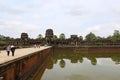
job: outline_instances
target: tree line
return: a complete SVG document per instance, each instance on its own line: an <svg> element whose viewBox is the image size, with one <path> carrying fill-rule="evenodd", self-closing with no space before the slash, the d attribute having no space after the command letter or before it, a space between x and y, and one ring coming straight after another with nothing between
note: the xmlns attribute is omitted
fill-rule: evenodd
<svg viewBox="0 0 120 80"><path fill-rule="evenodd" d="M0 35L0 46L6 45L6 42L3 40L13 40L14 38L8 36Z"/></svg>
<svg viewBox="0 0 120 80"><path fill-rule="evenodd" d="M120 40L120 34L119 30L114 30L114 33L113 34L108 36L108 37L105 38L105 37L96 36L93 32L88 33L85 37L85 39L82 38L84 37L80 35L79 37L78 35L78 39L81 40L91 41L100 40L112 40L113 41ZM64 33L61 33L58 38L57 35L53 35L53 38L51 39L55 40L59 39L64 40L66 39L66 37ZM42 39L43 37L40 33L37 38L38 39Z"/></svg>
<svg viewBox="0 0 120 80"><path fill-rule="evenodd" d="M114 30L114 32L111 36L110 34L109 36L105 38L105 37L96 36L93 32L88 33L85 37L83 40L83 36L81 35L77 37L79 40L84 41L89 41L102 40L109 40L113 41L120 40L120 31L118 30ZM16 39L8 36L0 35L0 46L5 45L6 44L5 40L14 40ZM53 35L52 39L51 37L52 41L60 39L60 40L64 40L67 39L64 33L61 33L59 36L59 38L57 35ZM39 34L36 39L40 40L45 39L42 34Z"/></svg>

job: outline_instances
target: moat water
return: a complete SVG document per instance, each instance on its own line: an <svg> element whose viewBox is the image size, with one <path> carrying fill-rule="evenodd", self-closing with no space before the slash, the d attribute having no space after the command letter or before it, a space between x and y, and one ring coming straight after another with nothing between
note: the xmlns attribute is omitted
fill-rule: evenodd
<svg viewBox="0 0 120 80"><path fill-rule="evenodd" d="M54 49L54 50L51 57L48 58L44 64L45 65L41 68L40 69L38 75L37 75L35 80L120 80L120 52L117 51L113 52L111 50L105 51L98 51L100 50L91 51L86 49L80 50L71 49L67 48L66 49L60 48L56 48L58 49Z"/></svg>

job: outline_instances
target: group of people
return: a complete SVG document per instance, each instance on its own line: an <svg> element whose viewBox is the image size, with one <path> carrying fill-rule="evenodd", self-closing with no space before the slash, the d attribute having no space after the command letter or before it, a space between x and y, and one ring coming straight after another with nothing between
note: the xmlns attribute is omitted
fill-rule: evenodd
<svg viewBox="0 0 120 80"><path fill-rule="evenodd" d="M34 46L32 47L36 48L40 48L40 44L34 44Z"/></svg>
<svg viewBox="0 0 120 80"><path fill-rule="evenodd" d="M14 56L15 48L16 47L12 45L10 46L11 45L7 46L6 50L7 52L8 57L10 53L10 50L12 52L12 56Z"/></svg>

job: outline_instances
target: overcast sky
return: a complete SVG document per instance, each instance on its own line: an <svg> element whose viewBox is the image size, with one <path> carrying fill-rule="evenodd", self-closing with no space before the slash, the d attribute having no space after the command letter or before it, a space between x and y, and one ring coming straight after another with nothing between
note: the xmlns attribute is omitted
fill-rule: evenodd
<svg viewBox="0 0 120 80"><path fill-rule="evenodd" d="M0 0L0 34L7 36L15 37L19 38L21 33L24 32L28 33L29 37L32 38L36 38L38 34L42 34L44 37L46 29L50 29L49 28L53 29L55 35L59 36L62 32L63 33L67 36L65 37L70 37L71 34L77 34L79 37L80 35L84 36L89 33L92 32L96 34L98 36L105 37L113 34L114 30L120 30L120 0Z"/></svg>

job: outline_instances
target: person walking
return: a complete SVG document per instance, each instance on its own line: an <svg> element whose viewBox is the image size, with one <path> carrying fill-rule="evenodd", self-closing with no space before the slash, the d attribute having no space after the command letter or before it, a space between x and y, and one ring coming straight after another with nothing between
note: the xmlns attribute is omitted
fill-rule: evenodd
<svg viewBox="0 0 120 80"><path fill-rule="evenodd" d="M12 45L11 48L12 56L14 56L15 48L16 47Z"/></svg>
<svg viewBox="0 0 120 80"><path fill-rule="evenodd" d="M7 46L6 50L7 52L8 57L11 49L10 44L9 46Z"/></svg>

